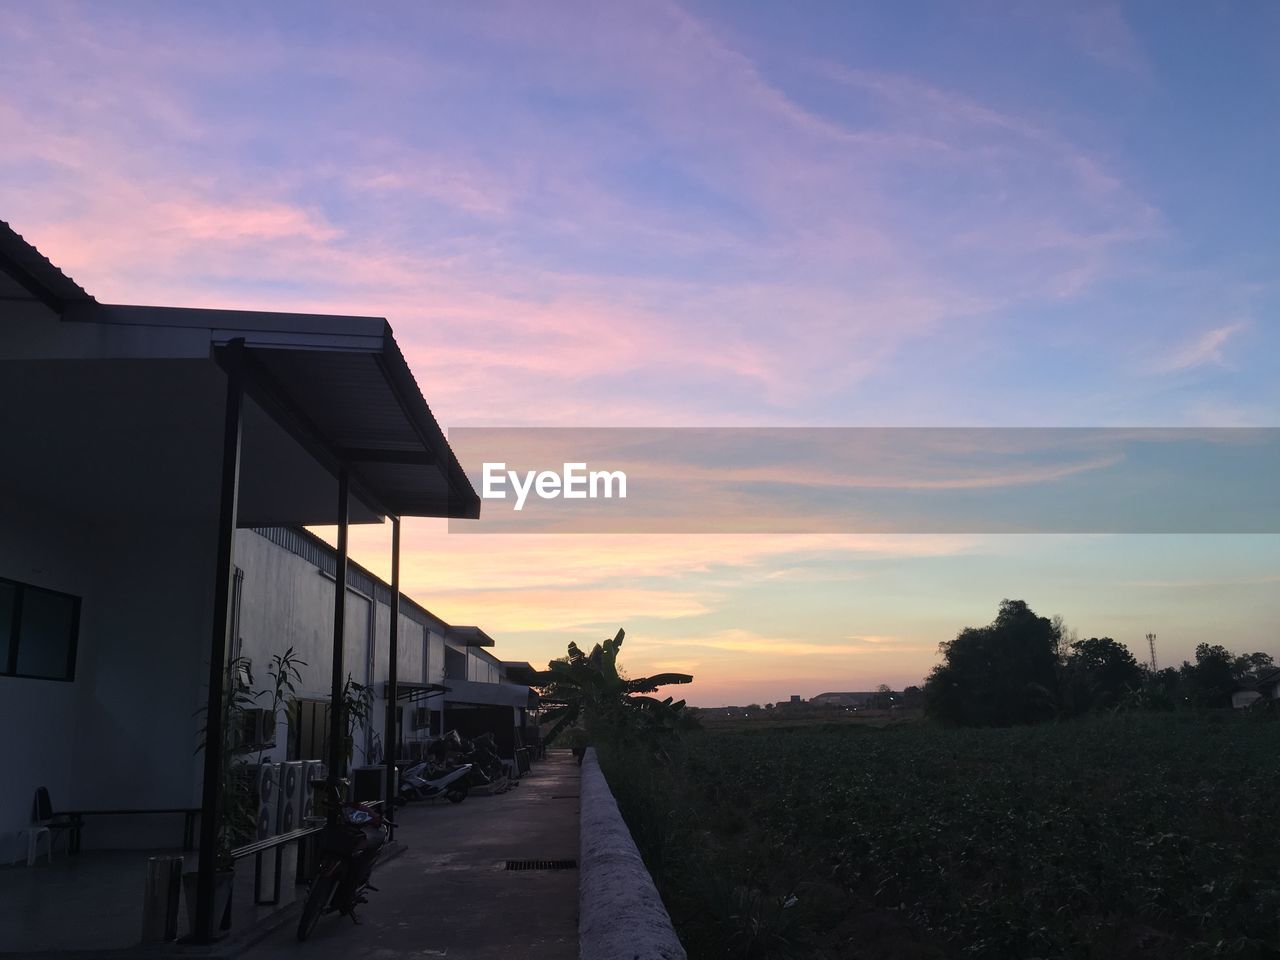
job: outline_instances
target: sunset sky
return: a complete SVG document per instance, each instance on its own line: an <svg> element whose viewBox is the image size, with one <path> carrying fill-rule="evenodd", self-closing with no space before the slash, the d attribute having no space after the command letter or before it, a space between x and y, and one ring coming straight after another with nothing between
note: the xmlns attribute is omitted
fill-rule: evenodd
<svg viewBox="0 0 1280 960"><path fill-rule="evenodd" d="M386 316L442 426L668 427L673 426L1276 426L1280 399L1280 180L1280 6L1268 3L672 4L218 4L124 3L2 5L0 16L0 215L101 301ZM622 661L631 673L685 669L698 679L682 692L695 704L747 703L919 682L957 629L989 622L1005 596L1064 619L1084 636L1110 634L1145 656L1144 633L1157 632L1163 663L1181 661L1201 639L1280 655L1280 535L455 535L440 521L406 520L405 591L450 622L478 624L498 640L501 657L539 662L627 627ZM354 558L385 574L389 535L385 526L354 535Z"/></svg>

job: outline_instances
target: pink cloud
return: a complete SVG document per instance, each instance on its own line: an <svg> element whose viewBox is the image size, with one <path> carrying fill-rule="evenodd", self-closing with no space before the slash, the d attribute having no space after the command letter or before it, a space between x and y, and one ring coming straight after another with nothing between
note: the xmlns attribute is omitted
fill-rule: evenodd
<svg viewBox="0 0 1280 960"><path fill-rule="evenodd" d="M1210 329L1167 351L1150 365L1151 372L1160 374L1177 373L1203 366L1224 363L1223 349L1230 340L1249 326L1248 321L1238 321Z"/></svg>
<svg viewBox="0 0 1280 960"><path fill-rule="evenodd" d="M190 142L222 150L265 136L252 111L216 126L197 109L199 84L167 82L190 60L189 77L213 76L230 40L206 35L180 57L172 44L134 43L121 31L69 30L84 65L104 78L87 101L44 62L42 86L66 108L51 112L11 98L12 142L53 163L74 204L19 203L8 215L103 299L387 315L445 422L682 422L779 421L890 369L919 338L1029 295L1073 296L1115 267L1117 249L1141 235L1143 217L1128 216L1135 232L1082 232L1073 225L1074 190L1093 208L1124 217L1137 209L1127 189L1102 163L1037 125L951 92L885 74L832 74L834 82L859 85L892 106L885 125L858 129L807 108L766 77L752 60L676 5L633 11L550 11L538 18L472 14L469 27L524 57L533 81L565 90L594 75L639 118L635 131L604 123L586 151L578 130L514 118L512 136L523 139L496 164L454 136L423 148L389 132L356 129L328 146L349 150L260 177L225 166L215 175L192 176L182 168ZM904 209L886 180L907 164L966 177L986 163L992 142L1019 167L1055 154L1069 194L1056 199L1056 184L1031 192L1033 216L998 216L922 241L919 222L933 211ZM647 204L618 192L601 172L650 142L679 154L686 173L720 190L759 222L757 234ZM531 225L563 241L729 261L733 275L709 278L595 273L531 257L510 240ZM246 45L244 68L255 75L295 66L350 79L356 91L373 89L355 65L366 51L285 44L267 35ZM589 393L603 373L676 380L722 402L702 412L662 390L602 398ZM403 211L422 199L478 219L482 231L436 236ZM391 56L395 82L423 97L441 96L439 78L458 67ZM338 220L302 199L332 177L370 221ZM1006 259L1000 271L937 270L939 253L959 263ZM130 123L99 120L128 102ZM278 137L300 133L285 117Z"/></svg>

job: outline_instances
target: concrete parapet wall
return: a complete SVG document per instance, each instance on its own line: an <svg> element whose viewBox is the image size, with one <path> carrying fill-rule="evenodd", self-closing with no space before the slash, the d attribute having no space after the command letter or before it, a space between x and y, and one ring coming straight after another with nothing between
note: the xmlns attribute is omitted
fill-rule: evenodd
<svg viewBox="0 0 1280 960"><path fill-rule="evenodd" d="M580 794L580 845L579 936L581 960L685 960L686 954L677 937L668 915L597 762L594 748L588 748L582 764Z"/></svg>

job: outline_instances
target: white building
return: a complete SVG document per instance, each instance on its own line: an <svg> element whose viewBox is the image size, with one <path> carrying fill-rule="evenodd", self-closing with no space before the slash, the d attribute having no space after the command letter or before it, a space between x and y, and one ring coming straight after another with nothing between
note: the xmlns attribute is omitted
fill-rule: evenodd
<svg viewBox="0 0 1280 960"><path fill-rule="evenodd" d="M98 302L0 222L0 722L1 727L0 858L14 859L30 819L35 788L48 787L56 809L201 808L197 935L212 937L213 861L219 805L216 786L221 746L196 754L202 707L220 713L238 564L244 569L239 631L256 661L292 637L311 664L307 689L318 696L339 690L347 672L380 677L379 659L389 666L391 617L288 560L272 561L269 541L245 532L251 528L339 525L335 567L347 569L346 524L394 519L404 516L478 517L479 501L420 392L384 318L106 305ZM436 662L447 670L447 638L433 646L431 621L409 607L399 619L405 641L395 660L409 674L429 678ZM163 817L143 817L127 824L132 843L171 845L176 827ZM103 840L118 822L104 819L89 830Z"/></svg>
<svg viewBox="0 0 1280 960"><path fill-rule="evenodd" d="M389 672L388 645L391 587L354 562L348 568L344 662L353 679L374 689L372 723L356 732L353 764L381 764L389 754L412 755L407 747L458 726L458 712L478 707L501 707L504 726L513 730L525 726L530 699L529 686L507 682L505 666L485 649L495 642L478 627L452 627L404 594L400 596L397 671L396 737L387 736L386 700ZM236 542L236 585L232 602L231 655L249 659L256 689L269 685L266 671L273 656L291 649L305 664L290 721L281 713L273 746L264 751L264 760L324 759L330 686L335 550L305 529L265 528L240 532ZM509 745L512 736L497 735Z"/></svg>

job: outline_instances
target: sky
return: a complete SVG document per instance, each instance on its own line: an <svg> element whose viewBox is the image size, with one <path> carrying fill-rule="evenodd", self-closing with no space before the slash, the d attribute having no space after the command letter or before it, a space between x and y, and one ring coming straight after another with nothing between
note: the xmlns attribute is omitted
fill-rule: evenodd
<svg viewBox="0 0 1280 960"><path fill-rule="evenodd" d="M1280 7L1269 3L869 3L421 4L19 4L0 6L0 215L101 301L375 315L388 318L433 412L445 428L710 426L1239 427L1278 425L1280 207L1274 159L1280 151ZM484 626L504 658L538 662L627 628L622 662L632 674L685 669L698 679L681 693L697 704L744 703L920 682L956 631L993 620L1001 598L1019 598L1087 635L1112 635L1142 655L1153 630L1162 662L1180 662L1202 640L1280 655L1280 538L1273 535L453 535L437 520L405 520L405 591L448 621ZM390 532L383 526L354 534L355 559L385 573Z"/></svg>

